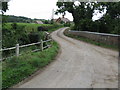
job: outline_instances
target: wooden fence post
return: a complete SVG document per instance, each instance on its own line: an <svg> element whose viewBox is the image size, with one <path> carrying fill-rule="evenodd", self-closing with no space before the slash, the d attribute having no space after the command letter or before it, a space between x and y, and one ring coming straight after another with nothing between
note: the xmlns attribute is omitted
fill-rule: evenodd
<svg viewBox="0 0 120 90"><path fill-rule="evenodd" d="M19 54L19 44L16 44L16 55L18 58Z"/></svg>
<svg viewBox="0 0 120 90"><path fill-rule="evenodd" d="M41 38L41 51L43 51L43 40Z"/></svg>

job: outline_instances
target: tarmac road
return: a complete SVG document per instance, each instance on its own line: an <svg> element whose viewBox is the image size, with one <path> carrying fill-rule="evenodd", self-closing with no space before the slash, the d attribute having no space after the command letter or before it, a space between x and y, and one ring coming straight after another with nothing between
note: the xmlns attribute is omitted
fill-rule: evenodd
<svg viewBox="0 0 120 90"><path fill-rule="evenodd" d="M51 34L53 39L58 42L61 48L59 55L55 61L50 65L42 72L27 82L19 86L18 88L118 88L118 52L116 51L111 50L103 48L90 44L80 41L67 37L64 34L63 36L63 31L67 28L62 28L56 31Z"/></svg>

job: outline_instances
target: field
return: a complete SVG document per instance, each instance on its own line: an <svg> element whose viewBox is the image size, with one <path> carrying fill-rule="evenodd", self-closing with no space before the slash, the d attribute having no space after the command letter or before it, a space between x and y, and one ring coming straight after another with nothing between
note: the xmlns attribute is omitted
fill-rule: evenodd
<svg viewBox="0 0 120 90"><path fill-rule="evenodd" d="M3 67L2 68L2 80L3 78L2 87L4 89L6 89L18 83L26 78L32 74L36 71L44 67L50 63L55 57L56 56L59 49L58 44L56 42L52 42L52 47L42 51L36 52L31 52L26 54L25 52L27 51L31 51L31 48L33 49L36 47L25 48L22 51L24 54L18 57L14 57L7 59L6 60L2 62ZM24 44L31 43L31 41L28 36L32 33L33 36L38 35L40 35L41 38L41 33L44 33L37 30L38 26L46 27L48 30L48 32L52 32L57 29L63 27L62 25L58 25L42 24L43 25L28 23L16 23L18 24L14 26L14 24L12 23L6 23L3 29L3 48L15 46L16 43L19 43L20 45ZM6 52L2 54L6 55L11 53L7 51L8 52ZM34 37L31 39L36 40L38 38ZM40 48L39 46L36 48Z"/></svg>
<svg viewBox="0 0 120 90"><path fill-rule="evenodd" d="M18 26L25 26L24 30L25 28L25 31L29 32L28 33L32 31L36 32L38 27L40 26L45 27L48 29L48 33L49 32L54 29L58 28L63 27L63 25L57 24L42 24L28 23L17 23ZM9 28L11 28L11 24L13 23L6 23L6 27Z"/></svg>

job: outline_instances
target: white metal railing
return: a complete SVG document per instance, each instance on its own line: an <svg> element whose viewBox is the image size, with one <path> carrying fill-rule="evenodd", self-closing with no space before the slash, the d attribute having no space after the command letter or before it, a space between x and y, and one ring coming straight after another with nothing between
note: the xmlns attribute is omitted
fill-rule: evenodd
<svg viewBox="0 0 120 90"><path fill-rule="evenodd" d="M44 47L43 45L44 43L52 41L52 39L50 39L45 41L41 40L40 42L30 44L24 45L19 46L19 44L15 44L17 45L14 47L2 49L0 49L0 52L11 50L14 50L15 48L15 53L17 54L13 55L18 57L20 54L21 56L20 52L20 48L28 47L31 46L40 44L40 49L33 50L32 52L35 52L41 50L42 51L47 48L51 47L51 45L47 45ZM9 57L0 59L0 61L4 60L5 59L13 57L11 56Z"/></svg>

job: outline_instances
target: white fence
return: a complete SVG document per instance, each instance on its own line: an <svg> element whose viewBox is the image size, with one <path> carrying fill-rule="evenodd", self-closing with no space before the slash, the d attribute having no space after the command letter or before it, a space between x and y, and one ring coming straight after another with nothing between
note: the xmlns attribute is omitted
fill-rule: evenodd
<svg viewBox="0 0 120 90"><path fill-rule="evenodd" d="M21 56L20 52L20 48L29 47L29 46L38 45L40 44L40 49L33 50L32 52L35 52L41 50L42 51L46 48L52 47L50 46L52 45L47 45L44 47L43 45L44 43L52 41L52 39L51 39L44 41L42 40L39 42L25 45L19 46L19 44L15 44L17 45L14 47L2 49L1 48L0 52L12 50L15 50L15 55L13 55L18 57L20 54ZM5 59L13 57L12 55L11 57L3 58L0 59L0 61L5 60Z"/></svg>

